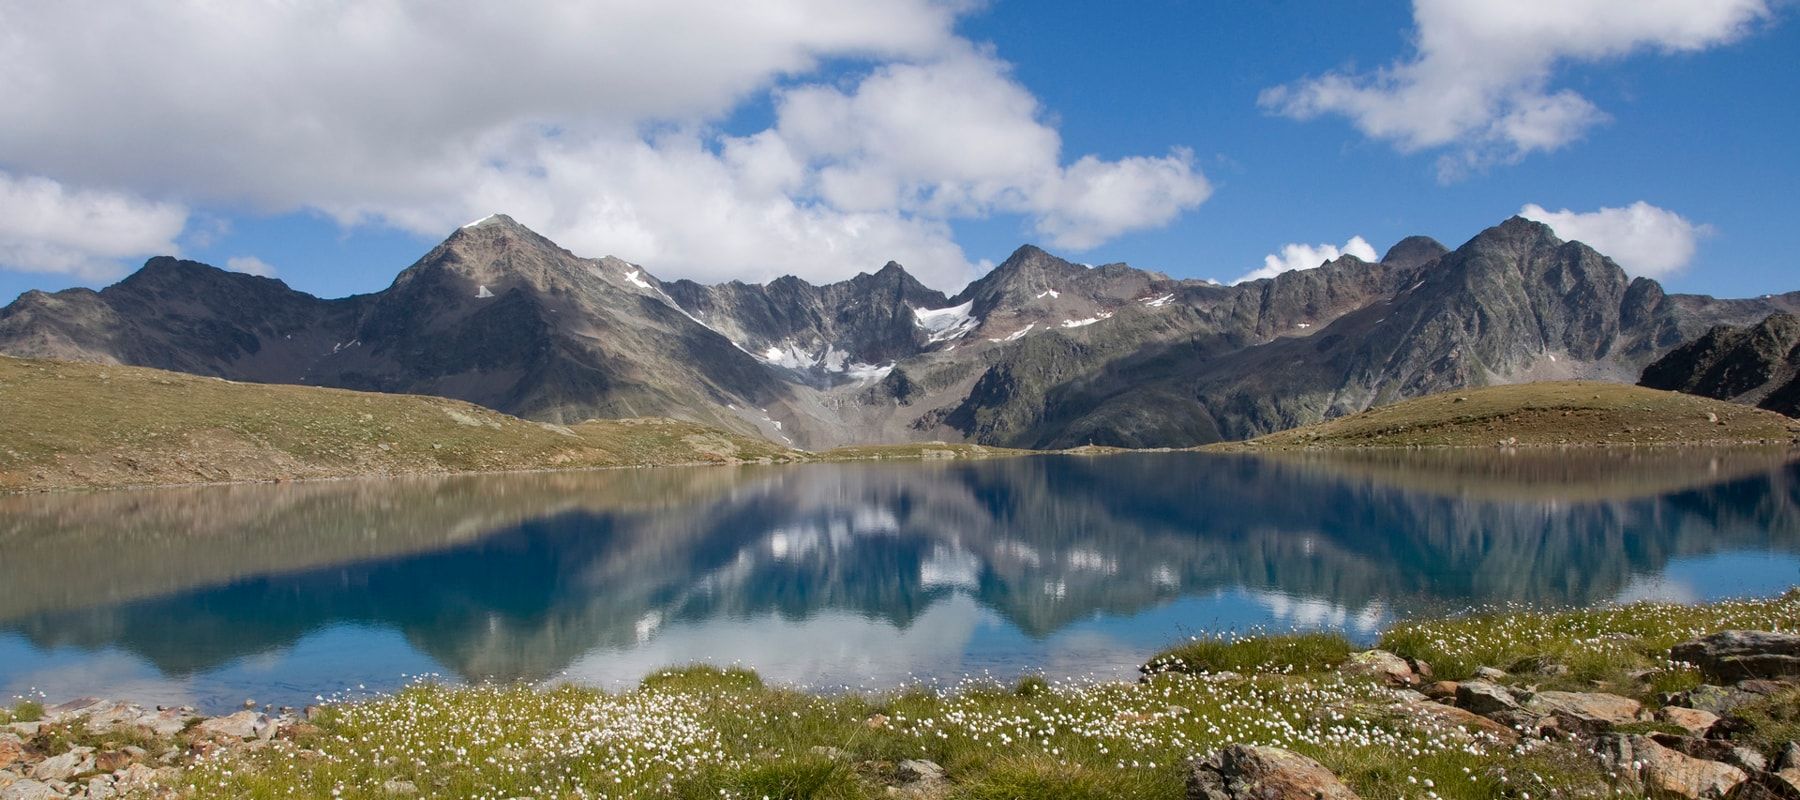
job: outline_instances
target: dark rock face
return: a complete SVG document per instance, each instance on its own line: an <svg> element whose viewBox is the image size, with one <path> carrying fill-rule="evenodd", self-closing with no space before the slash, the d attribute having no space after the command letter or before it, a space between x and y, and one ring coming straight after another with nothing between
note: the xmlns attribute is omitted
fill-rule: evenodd
<svg viewBox="0 0 1800 800"><path fill-rule="evenodd" d="M1671 649L1671 658L1696 665L1707 678L1722 683L1730 683L1747 680L1800 677L1800 635L1762 631L1724 631L1677 645Z"/></svg>
<svg viewBox="0 0 1800 800"><path fill-rule="evenodd" d="M1643 386L1747 403L1790 416L1800 416L1800 318L1788 313L1774 313L1755 325L1740 327L1725 325L1715 326L1700 337L1678 347L1645 368L1639 383Z"/></svg>
<svg viewBox="0 0 1800 800"><path fill-rule="evenodd" d="M106 290L27 294L0 311L0 353L148 366L237 379L443 395L544 421L658 415L705 422L803 447L872 442L955 440L1024 447L1192 445L1254 436L1432 392L1487 384L1563 378L1633 379L1656 356L1721 324L1747 325L1777 312L1800 311L1800 293L1738 302L1666 293L1652 280L1631 280L1606 257L1520 218L1489 229L1453 251L1424 236L1402 240L1375 265L1347 256L1320 267L1233 286L1169 277L1119 264L1077 265L1028 244L952 298L922 285L897 264L821 287L788 276L763 285L664 282L617 258L581 259L506 217L497 215L459 230L376 294L332 300L313 298L277 282L161 257Z"/></svg>
<svg viewBox="0 0 1800 800"><path fill-rule="evenodd" d="M1346 786L1332 773L1315 761L1282 748L1242 745L1233 745L1190 763L1186 794L1187 800L1359 800L1360 796Z"/></svg>

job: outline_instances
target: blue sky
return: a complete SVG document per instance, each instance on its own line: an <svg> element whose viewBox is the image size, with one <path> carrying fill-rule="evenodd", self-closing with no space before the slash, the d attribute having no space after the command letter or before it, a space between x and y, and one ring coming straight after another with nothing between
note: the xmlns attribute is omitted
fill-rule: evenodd
<svg viewBox="0 0 1800 800"><path fill-rule="evenodd" d="M1800 289L1786 237L1799 213L1800 38L1790 6L1751 0L1699 0L1668 19L1626 19L1643 7L1627 0L1562 0L1508 4L1542 19L1506 19L1467 0L1343 4L1324 2L1219 3L1154 0L1129 5L1000 1L970 9L917 0L793 1L794 28L728 19L696 29L690 3L652 4L622 27L601 11L586 32L547 0L522 4L501 33L492 22L441 23L428 3L356 29L371 49L339 51L355 73L331 77L304 52L345 31L341 18L314 31L252 3L225 22L190 4L146 22L107 5L90 53L57 40L61 10L0 1L37 46L0 45L0 74L33 74L3 89L35 123L0 133L0 212L26 223L0 224L0 300L30 289L104 285L158 251L256 270L255 258L292 286L328 297L376 290L477 210L509 212L584 255L621 254L666 277L765 279L789 271L822 281L898 259L945 289L1030 241L1086 263L1122 261L1178 276L1234 280L1295 244L1300 262L1359 237L1377 252L1415 232L1454 245L1530 205L1571 214L1550 221L1675 290L1734 296ZM239 26L242 45L184 57L136 79L127 35L163 52L217 23ZM568 28L535 59L502 57L509 31L526 43L554 33L533 18L539 10ZM412 72L433 37L489 52ZM1458 50L1514 51L1514 41L1538 48L1535 62L1459 61ZM1438 98L1473 85L1490 90L1490 108L1444 109ZM662 66L620 35L679 52ZM1504 127L1507 113L1542 108L1528 130ZM1306 110L1268 96L1274 87L1310 99ZM804 164L762 157L773 139ZM929 140L947 118L955 148ZM593 50L623 51L631 60L608 62ZM688 70L719 48L721 64ZM928 152L895 154L922 140Z"/></svg>

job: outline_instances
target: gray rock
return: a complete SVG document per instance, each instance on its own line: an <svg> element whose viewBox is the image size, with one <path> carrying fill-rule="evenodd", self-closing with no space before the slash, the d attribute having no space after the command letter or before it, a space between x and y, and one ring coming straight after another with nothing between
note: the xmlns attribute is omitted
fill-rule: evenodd
<svg viewBox="0 0 1800 800"><path fill-rule="evenodd" d="M1705 738L1658 733L1650 736L1656 743L1690 756L1733 765L1752 773L1765 771L1768 767L1767 759L1755 750L1737 745L1727 740Z"/></svg>
<svg viewBox="0 0 1800 800"><path fill-rule="evenodd" d="M64 753L47 758L33 765L29 773L31 778L41 781L67 780L73 776L94 770L93 747L76 747Z"/></svg>
<svg viewBox="0 0 1800 800"><path fill-rule="evenodd" d="M1607 735L1598 740L1596 749L1607 766L1636 780L1653 796L1680 798L1687 800L1722 800L1737 786L1749 778L1748 773L1735 766L1690 756L1661 745L1645 735Z"/></svg>
<svg viewBox="0 0 1800 800"><path fill-rule="evenodd" d="M1774 766L1776 770L1795 769L1800 769L1800 742L1789 742L1780 754Z"/></svg>
<svg viewBox="0 0 1800 800"><path fill-rule="evenodd" d="M382 791L387 794L404 796L417 794L420 791L414 782L396 779L385 781L382 785Z"/></svg>
<svg viewBox="0 0 1800 800"><path fill-rule="evenodd" d="M45 783L32 779L25 779L13 783L0 790L0 800L58 800L67 796L57 791Z"/></svg>
<svg viewBox="0 0 1800 800"><path fill-rule="evenodd" d="M1477 679L1463 682L1458 685L1456 691L1456 705L1479 715L1488 716L1501 712L1519 710L1520 704L1516 697L1506 688L1488 680Z"/></svg>
<svg viewBox="0 0 1800 800"><path fill-rule="evenodd" d="M1607 693L1581 693L1557 691L1545 691L1534 694L1524 705L1526 709L1541 716L1555 717L1564 729L1597 732L1640 721L1643 713L1642 704L1635 700Z"/></svg>
<svg viewBox="0 0 1800 800"><path fill-rule="evenodd" d="M1186 795L1187 800L1360 800L1359 796L1342 783L1335 775L1316 761L1281 748L1233 745L1217 751L1205 759L1190 761Z"/></svg>
<svg viewBox="0 0 1800 800"><path fill-rule="evenodd" d="M1800 635L1765 631L1730 630L1720 632L1671 647L1671 658L1696 665L1708 679L1726 683L1755 679L1774 679L1800 676Z"/></svg>
<svg viewBox="0 0 1800 800"><path fill-rule="evenodd" d="M947 780L943 768L934 762L927 760L904 760L898 763L897 771L898 777L906 783L923 783L932 784L941 783Z"/></svg>
<svg viewBox="0 0 1800 800"><path fill-rule="evenodd" d="M195 734L202 738L251 739L266 739L272 736L275 731L275 725L268 716L246 709L226 716L204 720L195 727Z"/></svg>
<svg viewBox="0 0 1800 800"><path fill-rule="evenodd" d="M1712 685L1703 685L1670 697L1673 702L1682 706L1707 712L1720 716L1725 716L1741 705L1760 699L1763 695L1751 692L1735 687L1723 687Z"/></svg>
<svg viewBox="0 0 1800 800"><path fill-rule="evenodd" d="M1510 676L1507 672L1497 668L1484 666L1477 669L1474 674L1479 679L1490 681L1498 681Z"/></svg>
<svg viewBox="0 0 1800 800"><path fill-rule="evenodd" d="M1719 721L1718 715L1708 711L1677 706L1666 706L1658 710L1656 718L1680 727L1694 735L1701 735Z"/></svg>
<svg viewBox="0 0 1800 800"><path fill-rule="evenodd" d="M93 777L86 783L86 800L109 800L121 795L117 788L116 779L111 775L104 774Z"/></svg>
<svg viewBox="0 0 1800 800"><path fill-rule="evenodd" d="M1351 676L1372 677L1393 686L1416 686L1420 679L1406 659L1387 651L1377 649L1352 654L1338 669L1343 674Z"/></svg>

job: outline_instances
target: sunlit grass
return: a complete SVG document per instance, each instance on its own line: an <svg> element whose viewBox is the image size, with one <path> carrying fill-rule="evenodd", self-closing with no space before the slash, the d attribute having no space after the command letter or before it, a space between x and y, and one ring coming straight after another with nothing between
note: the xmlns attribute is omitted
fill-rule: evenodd
<svg viewBox="0 0 1800 800"><path fill-rule="evenodd" d="M1540 757L1457 729L1424 727L1392 708L1398 697L1385 688L1327 673L1238 677L1163 675L1143 683L1049 682L1027 693L988 684L877 695L820 696L764 686L746 671L690 670L661 673L635 690L616 694L582 688L414 686L394 696L330 707L314 737L204 761L187 773L196 797L381 797L390 781L407 781L433 797L512 797L858 798L884 796L902 759L929 759L945 767L954 798L1180 798L1188 759L1231 743L1269 744L1297 750L1339 770L1369 798L1486 798L1521 779L1517 759ZM1603 785L1593 769L1546 763L1533 768L1571 797Z"/></svg>
<svg viewBox="0 0 1800 800"><path fill-rule="evenodd" d="M1277 745L1317 759L1368 800L1634 797L1575 744L1528 738L1514 745L1410 710L1405 693L1336 671L1350 645L1331 635L1288 635L1190 642L1173 649L1182 666L1133 683L1026 678L1011 687L989 682L868 694L819 695L768 685L749 669L694 666L660 671L624 693L576 687L417 685L387 697L330 705L315 719L316 729L257 748L228 749L200 759L183 774L184 795L199 798L386 797L410 783L422 796L482 798L811 798L841 800L889 797L906 759L933 760L945 771L947 797L975 800L1182 797L1187 761L1230 744ZM1565 681L1618 680L1619 670L1660 669L1632 686L1637 697L1698 680L1691 670L1666 659L1670 644L1725 628L1793 630L1800 625L1800 592L1782 598L1691 606L1645 604L1581 611L1496 613L1400 625L1382 643L1439 665L1442 674L1462 676L1483 665L1569 665ZM1746 707L1740 742L1768 751L1800 734L1800 694L1790 692Z"/></svg>
<svg viewBox="0 0 1800 800"><path fill-rule="evenodd" d="M1648 679L1666 691L1690 687L1699 680L1693 670L1669 660L1668 649L1678 643L1726 629L1800 631L1800 591L1792 591L1780 598L1693 605L1649 603L1566 611L1509 611L1397 624L1381 637L1380 646L1401 655L1421 659L1431 664L1439 678L1464 679L1483 666L1512 669L1532 659L1568 666L1564 681L1580 684L1617 682L1633 673L1651 669Z"/></svg>
<svg viewBox="0 0 1800 800"><path fill-rule="evenodd" d="M1336 667L1348 659L1352 649L1347 639L1337 633L1294 633L1290 634L1240 637L1196 638L1161 652L1150 660L1148 667L1152 671L1201 672L1297 672L1318 671Z"/></svg>

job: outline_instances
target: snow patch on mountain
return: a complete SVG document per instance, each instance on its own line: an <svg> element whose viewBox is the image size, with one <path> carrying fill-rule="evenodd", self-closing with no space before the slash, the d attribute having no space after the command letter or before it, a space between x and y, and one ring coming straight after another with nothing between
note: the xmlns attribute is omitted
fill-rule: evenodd
<svg viewBox="0 0 1800 800"><path fill-rule="evenodd" d="M652 285L641 278L641 270L633 270L625 275L627 281L642 289L651 289Z"/></svg>
<svg viewBox="0 0 1800 800"><path fill-rule="evenodd" d="M973 299L960 305L941 309L912 309L917 327L927 332L929 342L939 342L954 339L966 335L979 326L980 321L972 315Z"/></svg>
<svg viewBox="0 0 1800 800"><path fill-rule="evenodd" d="M1083 327L1114 316L1112 312L1101 312L1095 316L1078 320L1065 320L1061 322L1061 327L1068 329Z"/></svg>

